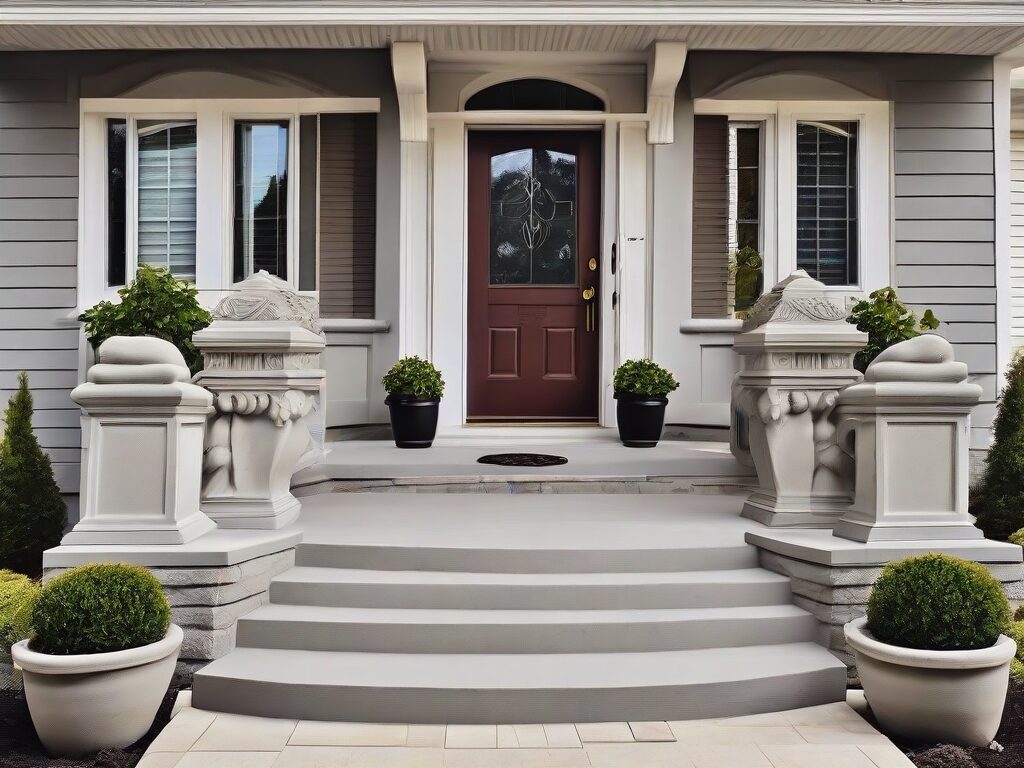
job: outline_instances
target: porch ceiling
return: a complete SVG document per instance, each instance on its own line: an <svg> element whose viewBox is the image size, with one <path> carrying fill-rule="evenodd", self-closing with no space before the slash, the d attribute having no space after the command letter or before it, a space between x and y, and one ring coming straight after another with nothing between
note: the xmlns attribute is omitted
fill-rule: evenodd
<svg viewBox="0 0 1024 768"><path fill-rule="evenodd" d="M1024 44L1024 4L1016 0L917 0L910 2L891 0L642 0L568 0L555 4L542 0L519 0L515 4L489 3L478 0L314 0L63 0L3 0L0 9L0 50L198 48L381 48L393 41L422 41L429 51L629 52L646 50L656 40L686 42L690 49L939 53L989 55L1006 52Z"/></svg>

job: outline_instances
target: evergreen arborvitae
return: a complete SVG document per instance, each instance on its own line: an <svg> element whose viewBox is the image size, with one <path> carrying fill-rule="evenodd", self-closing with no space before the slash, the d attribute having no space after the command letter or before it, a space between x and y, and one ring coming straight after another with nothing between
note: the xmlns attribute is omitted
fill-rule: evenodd
<svg viewBox="0 0 1024 768"><path fill-rule="evenodd" d="M27 374L22 372L19 377L19 389L11 399L5 413L6 429L0 445L0 567L33 576L42 574L42 551L58 544L66 524L67 509L54 478L50 459L42 450L32 430L32 399L29 391Z"/></svg>
<svg viewBox="0 0 1024 768"><path fill-rule="evenodd" d="M1024 525L1024 355L1017 355L1009 368L1005 387L1000 395L993 429L994 439L988 453L987 465L982 484L972 498L971 511L977 518L977 524L989 538L1005 539Z"/></svg>

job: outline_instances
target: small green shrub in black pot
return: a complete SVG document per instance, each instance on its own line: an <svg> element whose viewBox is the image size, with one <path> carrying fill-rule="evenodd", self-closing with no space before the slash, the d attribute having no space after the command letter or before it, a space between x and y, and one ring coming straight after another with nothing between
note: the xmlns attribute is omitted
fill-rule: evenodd
<svg viewBox="0 0 1024 768"><path fill-rule="evenodd" d="M431 446L436 433L439 405L445 385L440 373L431 363L416 356L399 359L382 379L382 383L388 394L385 403L389 407L393 437L398 448L426 448Z"/></svg>
<svg viewBox="0 0 1024 768"><path fill-rule="evenodd" d="M663 427L668 394L678 388L679 384L671 372L647 359L627 361L618 367L614 376L614 396L617 401L617 419L620 439L626 447L655 447L660 439Z"/></svg>

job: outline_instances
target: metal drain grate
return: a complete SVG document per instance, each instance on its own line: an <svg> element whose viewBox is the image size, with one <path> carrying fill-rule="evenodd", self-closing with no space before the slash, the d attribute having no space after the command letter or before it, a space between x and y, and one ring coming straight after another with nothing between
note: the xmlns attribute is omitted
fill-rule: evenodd
<svg viewBox="0 0 1024 768"><path fill-rule="evenodd" d="M517 467L543 467L563 465L568 463L568 459L560 456L532 453L505 453L481 456L477 461L482 464Z"/></svg>

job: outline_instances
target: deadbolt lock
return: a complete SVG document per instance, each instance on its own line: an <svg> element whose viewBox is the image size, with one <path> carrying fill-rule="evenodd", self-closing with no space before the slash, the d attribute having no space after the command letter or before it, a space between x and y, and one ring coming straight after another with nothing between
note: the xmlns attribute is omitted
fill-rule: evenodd
<svg viewBox="0 0 1024 768"><path fill-rule="evenodd" d="M584 300L588 301L594 298L595 290L593 287L588 287L582 292L582 296Z"/></svg>
<svg viewBox="0 0 1024 768"><path fill-rule="evenodd" d="M596 258L590 258L588 264L590 271L596 271L598 266Z"/></svg>

